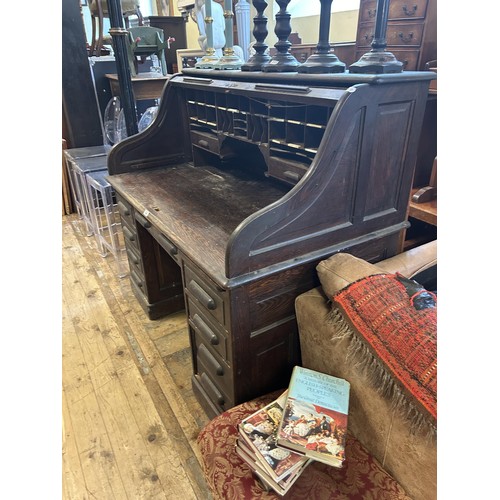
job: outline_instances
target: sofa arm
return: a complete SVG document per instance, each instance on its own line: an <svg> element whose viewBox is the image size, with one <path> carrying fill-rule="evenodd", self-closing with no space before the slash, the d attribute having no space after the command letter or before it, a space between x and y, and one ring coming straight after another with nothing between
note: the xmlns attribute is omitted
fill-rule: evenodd
<svg viewBox="0 0 500 500"><path fill-rule="evenodd" d="M383 466L401 485L414 500L435 500L437 484L437 444L435 439L429 438L424 431L414 432L411 428L406 417L395 408L390 398L383 396L377 387L372 385L360 371L356 359L351 355L349 338L340 331L337 322L330 320L331 306L324 295L319 286L296 297L295 305L303 366L324 373L348 380L351 385L348 428L357 438Z"/></svg>
<svg viewBox="0 0 500 500"><path fill-rule="evenodd" d="M316 268L321 284L326 295L330 298L337 292L351 283L368 276L383 273L394 273L398 272L404 276L409 278L437 264L437 240L435 240L380 262L373 264L350 254L338 253L320 262Z"/></svg>
<svg viewBox="0 0 500 500"><path fill-rule="evenodd" d="M435 240L387 259L376 264L376 266L384 272L391 273L398 272L407 278L411 278L417 274L436 265L437 263L437 240Z"/></svg>

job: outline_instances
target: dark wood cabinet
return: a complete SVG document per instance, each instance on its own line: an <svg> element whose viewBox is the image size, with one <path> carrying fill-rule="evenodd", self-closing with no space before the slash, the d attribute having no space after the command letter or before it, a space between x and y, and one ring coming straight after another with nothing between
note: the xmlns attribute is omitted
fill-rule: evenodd
<svg viewBox="0 0 500 500"><path fill-rule="evenodd" d="M387 50L393 53L397 59L404 64L403 68L405 71L412 70L424 70L426 63L437 59L437 0L414 0L410 3L406 0L390 0L386 37L387 41ZM361 0L360 4L356 42L356 60L371 49L371 44L374 34L377 0Z"/></svg>
<svg viewBox="0 0 500 500"><path fill-rule="evenodd" d="M395 75L287 75L192 69L171 78L165 86L157 119L146 130L115 145L108 158L109 179L119 198L134 293L151 319L184 308L188 318L193 364L192 387L208 414L213 415L270 390L287 386L292 368L301 361L294 307L295 296L318 284L315 268L319 261L339 251L347 251L373 262L399 253L407 226L407 209L428 88L433 72L414 72Z"/></svg>
<svg viewBox="0 0 500 500"><path fill-rule="evenodd" d="M171 43L171 48L164 51L167 65L167 72L170 74L176 73L180 70L177 66L177 60L176 49L187 49L187 41L186 26L187 20L180 16L149 16L149 20L150 26L163 29L165 40L172 36L176 40Z"/></svg>

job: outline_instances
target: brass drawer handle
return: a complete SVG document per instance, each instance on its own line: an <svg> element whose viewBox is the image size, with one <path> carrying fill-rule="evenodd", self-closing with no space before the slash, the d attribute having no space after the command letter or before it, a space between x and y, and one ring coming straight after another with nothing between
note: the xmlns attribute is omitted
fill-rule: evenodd
<svg viewBox="0 0 500 500"><path fill-rule="evenodd" d="M405 4L402 8L405 15L410 16L414 16L416 13L417 9L417 5L415 4L412 9L413 10L409 10L407 6Z"/></svg>
<svg viewBox="0 0 500 500"><path fill-rule="evenodd" d="M406 36L405 37L404 33L400 32L399 34L398 32L398 37L405 43L410 43L413 38L414 34L415 33L411 32Z"/></svg>
<svg viewBox="0 0 500 500"><path fill-rule="evenodd" d="M210 344L215 346L219 344L219 338L213 332L209 327L197 313L193 317L193 322L198 329L202 335Z"/></svg>
<svg viewBox="0 0 500 500"><path fill-rule="evenodd" d="M217 305L213 298L195 281L191 280L188 285L188 289L200 303L204 305L207 309L212 310L216 309Z"/></svg>

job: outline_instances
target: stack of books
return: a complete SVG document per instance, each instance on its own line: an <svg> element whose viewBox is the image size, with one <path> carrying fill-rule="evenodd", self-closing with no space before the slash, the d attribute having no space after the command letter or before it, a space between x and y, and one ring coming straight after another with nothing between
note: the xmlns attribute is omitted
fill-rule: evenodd
<svg viewBox="0 0 500 500"><path fill-rule="evenodd" d="M350 384L345 380L302 367L296 366L293 371L288 389L275 400L243 420L239 424L236 451L252 470L265 489L271 489L282 496L286 494L308 465L314 460L336 467L342 467L345 455L345 444L347 429L348 409Z"/></svg>

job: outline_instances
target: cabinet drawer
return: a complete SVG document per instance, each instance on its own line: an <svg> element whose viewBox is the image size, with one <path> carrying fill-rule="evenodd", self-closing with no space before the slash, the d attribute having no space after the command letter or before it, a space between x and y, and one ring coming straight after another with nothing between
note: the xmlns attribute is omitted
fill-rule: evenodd
<svg viewBox="0 0 500 500"><path fill-rule="evenodd" d="M138 237L135 231L131 230L128 225L126 225L122 226L125 243L127 248L131 247L136 250L137 254L139 251Z"/></svg>
<svg viewBox="0 0 500 500"><path fill-rule="evenodd" d="M218 329L194 304L192 300L188 298L187 300L188 304L188 320L191 327L194 331L196 336L204 343L211 346L222 358L227 359L226 338L225 334Z"/></svg>
<svg viewBox="0 0 500 500"><path fill-rule="evenodd" d="M232 406L230 402L230 398L226 397L222 393L206 373L202 372L194 376L196 381L201 387L204 393L204 396L210 400L212 404L214 404L222 409L226 409Z"/></svg>
<svg viewBox="0 0 500 500"><path fill-rule="evenodd" d="M399 50L395 48L393 49L388 47L388 51L389 50L393 53L397 60L403 63L403 71L413 71L417 70L417 66L419 55L419 50Z"/></svg>
<svg viewBox="0 0 500 500"><path fill-rule="evenodd" d="M401 19L409 20L414 19L420 19L425 18L427 5L427 0L392 0L389 4L388 20Z"/></svg>
<svg viewBox="0 0 500 500"><path fill-rule="evenodd" d="M356 43L357 47L370 47L374 36L375 29L373 23L368 25L359 27Z"/></svg>
<svg viewBox="0 0 500 500"><path fill-rule="evenodd" d="M131 205L121 197L117 197L117 207L123 222L130 227L134 227L134 211Z"/></svg>
<svg viewBox="0 0 500 500"><path fill-rule="evenodd" d="M224 302L223 297L220 296L214 286L210 285L208 281L203 279L187 266L185 266L185 288L188 296L200 309L200 310L209 315L222 325L225 325Z"/></svg>
<svg viewBox="0 0 500 500"><path fill-rule="evenodd" d="M196 357L197 361L197 369L198 373L206 373L212 381L219 391L227 395L231 394L232 390L232 372L228 365L218 357L217 357L202 343L197 343L201 340L196 336L197 347L196 345L197 353Z"/></svg>
<svg viewBox="0 0 500 500"><path fill-rule="evenodd" d="M142 266L142 262L140 257L130 246L126 248L126 250L130 269L136 273L142 279L144 278Z"/></svg>
<svg viewBox="0 0 500 500"><path fill-rule="evenodd" d="M368 0L361 3L359 9L359 23L374 22L376 17L376 10L377 0Z"/></svg>
<svg viewBox="0 0 500 500"><path fill-rule="evenodd" d="M413 46L417 47L421 45L424 26L422 23L404 24L392 24L388 24L386 37L388 46Z"/></svg>
<svg viewBox="0 0 500 500"><path fill-rule="evenodd" d="M296 162L286 161L276 158L270 157L269 160L268 175L286 182L290 184L295 185L303 176L307 172L308 168L306 165L303 165Z"/></svg>
<svg viewBox="0 0 500 500"><path fill-rule="evenodd" d="M218 138L209 134L206 134L195 131L191 131L192 144L196 146L200 147L211 152L219 154L220 150Z"/></svg>
<svg viewBox="0 0 500 500"><path fill-rule="evenodd" d="M149 232L158 243L169 255L173 259L178 263L180 263L179 251L176 245L175 245L162 233L154 227L148 229Z"/></svg>
<svg viewBox="0 0 500 500"><path fill-rule="evenodd" d="M141 275L136 272L133 268L130 272L130 276L131 280L142 293L145 294L145 289L144 281Z"/></svg>

